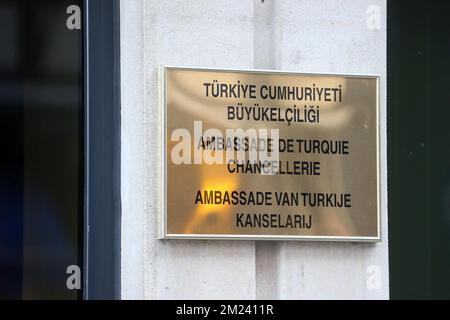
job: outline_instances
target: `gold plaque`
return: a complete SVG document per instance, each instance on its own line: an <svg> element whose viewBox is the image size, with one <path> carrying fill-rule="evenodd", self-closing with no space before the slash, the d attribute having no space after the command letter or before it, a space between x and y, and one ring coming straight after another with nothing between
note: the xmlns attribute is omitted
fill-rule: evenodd
<svg viewBox="0 0 450 320"><path fill-rule="evenodd" d="M379 157L378 125L379 93L379 76L369 75L307 74L286 72L203 69L164 66L161 70L160 112L162 127L162 174L160 239L230 239L375 241L380 240Z"/></svg>

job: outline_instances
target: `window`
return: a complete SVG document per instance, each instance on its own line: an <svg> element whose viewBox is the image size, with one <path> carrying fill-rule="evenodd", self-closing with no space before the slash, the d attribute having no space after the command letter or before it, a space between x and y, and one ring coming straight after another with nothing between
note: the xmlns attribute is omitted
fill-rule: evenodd
<svg viewBox="0 0 450 320"><path fill-rule="evenodd" d="M0 55L0 136L2 146L0 192L0 299L55 299L112 298L117 296L117 245L119 241L117 229L120 203L114 200L114 192L118 192L118 185L114 174L118 164L118 91L114 86L118 83L117 2L113 1L57 1L5 0L0 3L0 37L2 44Z"/></svg>

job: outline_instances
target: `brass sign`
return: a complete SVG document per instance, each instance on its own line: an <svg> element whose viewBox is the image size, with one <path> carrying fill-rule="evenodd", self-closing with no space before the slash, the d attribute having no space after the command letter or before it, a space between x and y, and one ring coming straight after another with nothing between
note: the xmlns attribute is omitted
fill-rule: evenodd
<svg viewBox="0 0 450 320"><path fill-rule="evenodd" d="M380 240L378 140L379 77L371 75L345 75L305 74L270 71L221 70L174 67L165 67L161 69L160 111L162 127L162 174L160 238L171 239L237 239L373 241Z"/></svg>

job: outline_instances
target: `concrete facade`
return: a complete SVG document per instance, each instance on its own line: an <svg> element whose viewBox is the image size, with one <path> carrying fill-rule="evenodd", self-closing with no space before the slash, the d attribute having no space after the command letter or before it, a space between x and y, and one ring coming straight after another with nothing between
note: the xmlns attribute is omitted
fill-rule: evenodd
<svg viewBox="0 0 450 320"><path fill-rule="evenodd" d="M278 0L159 1L153 0L121 0L121 50L122 140L121 144L122 214L122 299L389 299L388 241L387 234L386 102L386 0L306 0L298 1ZM162 169L158 159L158 67L163 64L184 66L283 70L303 72L380 74L381 79L380 122L380 157L382 242L371 243L216 241L162 241L157 239L158 222L158 172Z"/></svg>

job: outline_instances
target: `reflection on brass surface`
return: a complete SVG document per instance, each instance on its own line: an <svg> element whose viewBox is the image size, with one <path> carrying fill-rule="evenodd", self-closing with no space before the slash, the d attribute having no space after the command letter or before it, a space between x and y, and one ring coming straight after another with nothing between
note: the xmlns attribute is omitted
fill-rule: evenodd
<svg viewBox="0 0 450 320"><path fill-rule="evenodd" d="M378 156L378 76L302 74L281 72L222 70L164 67L161 74L161 109L164 126L164 170L162 198L161 238L264 239L280 239L373 241L380 240ZM173 152L181 140L173 139L172 135L176 129L186 129L192 137L190 158L194 159L195 148L200 148L200 141L195 140L194 125L196 121L202 123L202 132L214 128L225 135L226 129L279 129L280 147L288 145L280 141L291 141L291 152L280 151L276 174L261 174L252 170L256 166L231 166L226 162L218 164L173 163ZM244 107L241 119L236 119L236 110ZM245 85L253 85L253 94L245 92ZM178 154L188 159L187 152ZM238 94L239 84L243 86Z"/></svg>

